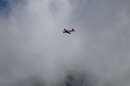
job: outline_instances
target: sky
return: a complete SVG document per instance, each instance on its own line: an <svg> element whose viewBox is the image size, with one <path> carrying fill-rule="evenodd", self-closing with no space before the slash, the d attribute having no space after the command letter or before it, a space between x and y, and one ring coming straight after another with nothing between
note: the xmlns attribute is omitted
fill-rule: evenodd
<svg viewBox="0 0 130 86"><path fill-rule="evenodd" d="M0 84L4 86L22 86L24 83L24 86L30 86L27 84L34 84L30 81L37 81L45 86L53 86L65 81L67 75L76 73L85 74L86 80L94 86L130 86L130 45L130 38L129 40L130 32L130 1L128 0L80 0L0 0ZM71 34L67 34L63 33L63 29L70 29L73 28L76 30ZM20 84L17 82L22 81Z"/></svg>

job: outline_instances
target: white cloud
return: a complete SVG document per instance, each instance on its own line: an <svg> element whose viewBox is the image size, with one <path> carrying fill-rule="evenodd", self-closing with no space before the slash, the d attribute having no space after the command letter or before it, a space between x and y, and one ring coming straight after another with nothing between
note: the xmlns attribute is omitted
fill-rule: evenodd
<svg viewBox="0 0 130 86"><path fill-rule="evenodd" d="M97 85L102 86L100 85L106 86L104 85L111 86L115 85L120 86L127 86L129 83L129 73L130 69L129 64L130 61L129 56L130 49L129 44L130 44L129 35L130 32L129 27L130 17L129 15L130 13L128 9L129 8L129 0L121 1L120 0L118 4L116 1L106 1L98 0L100 1L91 0L93 1L87 0L32 0L28 0L21 4L21 1L15 5L10 1L11 7L11 11L8 18L1 17L0 24L0 41L1 39L0 48L0 83L15 81L16 79L27 78L33 76L39 76L47 83L51 84L57 82L57 80L63 79L66 74L66 69L68 70L85 71L86 73L91 72L94 77L98 79ZM62 32L64 28L70 29L73 27L75 28L76 32L69 35Z"/></svg>

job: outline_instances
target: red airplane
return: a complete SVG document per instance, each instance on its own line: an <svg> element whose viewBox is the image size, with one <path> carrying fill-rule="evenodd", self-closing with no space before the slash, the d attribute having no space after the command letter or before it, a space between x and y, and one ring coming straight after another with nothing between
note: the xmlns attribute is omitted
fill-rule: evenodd
<svg viewBox="0 0 130 86"><path fill-rule="evenodd" d="M72 30L68 30L64 29L63 33L65 33L72 34L69 32L75 32L74 28L73 27Z"/></svg>

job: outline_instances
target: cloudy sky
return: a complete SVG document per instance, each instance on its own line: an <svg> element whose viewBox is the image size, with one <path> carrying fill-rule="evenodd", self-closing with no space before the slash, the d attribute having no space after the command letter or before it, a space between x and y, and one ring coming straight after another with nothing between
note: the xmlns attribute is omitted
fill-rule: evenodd
<svg viewBox="0 0 130 86"><path fill-rule="evenodd" d="M0 0L0 84L7 84L14 83L18 80L24 79L25 80L31 77L37 77L43 82L47 85L51 85L65 79L66 74L67 76L67 71L83 72L87 75L91 75L97 81L91 80L91 82L96 84L93 86L129 86L130 84L130 30L130 0ZM67 34L63 33L63 29L68 29L75 28L75 32L71 34Z"/></svg>

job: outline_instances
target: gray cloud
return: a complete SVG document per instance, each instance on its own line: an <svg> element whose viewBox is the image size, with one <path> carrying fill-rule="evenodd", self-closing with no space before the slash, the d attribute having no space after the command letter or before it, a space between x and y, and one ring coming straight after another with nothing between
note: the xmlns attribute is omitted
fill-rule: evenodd
<svg viewBox="0 0 130 86"><path fill-rule="evenodd" d="M97 81L90 80L92 83L96 83L96 86L129 86L130 76L129 77L130 68L129 63L130 61L129 56L130 48L129 46L130 42L129 37L130 29L129 31L130 25L129 26L130 21L129 0L122 1L102 0L49 0L27 0L23 2L17 2L17 3L10 1L10 11L9 15L4 16L0 15L0 77L0 83L5 83L16 82L20 79L27 79L31 77L39 77L39 79L48 85L56 84L58 82L64 80L67 74L67 71L73 71L83 73L85 72L91 79L92 75ZM64 28L70 29L73 27L75 28L76 32L70 35L61 33Z"/></svg>

